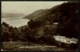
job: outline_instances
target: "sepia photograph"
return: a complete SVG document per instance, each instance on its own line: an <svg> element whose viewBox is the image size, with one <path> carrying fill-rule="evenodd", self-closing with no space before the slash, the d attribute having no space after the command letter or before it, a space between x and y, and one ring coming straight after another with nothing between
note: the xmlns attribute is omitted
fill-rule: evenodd
<svg viewBox="0 0 80 52"><path fill-rule="evenodd" d="M78 1L48 1L50 2L46 1L2 1L1 4L1 51L78 51Z"/></svg>

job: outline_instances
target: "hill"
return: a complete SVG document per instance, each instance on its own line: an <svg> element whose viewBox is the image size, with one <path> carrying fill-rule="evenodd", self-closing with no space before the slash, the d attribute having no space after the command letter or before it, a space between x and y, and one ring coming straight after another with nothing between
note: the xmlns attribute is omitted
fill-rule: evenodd
<svg viewBox="0 0 80 52"><path fill-rule="evenodd" d="M51 8L51 9L44 10L40 10L36 11L29 15L24 18L34 19L32 20L37 21L44 21L42 22L46 24L49 23L48 26L55 26L54 25L56 22L58 24L56 29L56 33L57 33L64 36L73 37L78 37L78 30L77 32L78 28L78 23L77 25L78 21L78 2L66 2L68 3L64 3L60 5L58 5L56 6ZM33 24L33 26L34 26L34 25ZM55 27L53 27L53 28L54 28Z"/></svg>
<svg viewBox="0 0 80 52"><path fill-rule="evenodd" d="M38 10L24 17L24 18L31 19L35 20L36 19L44 16L48 10L49 9L42 9Z"/></svg>

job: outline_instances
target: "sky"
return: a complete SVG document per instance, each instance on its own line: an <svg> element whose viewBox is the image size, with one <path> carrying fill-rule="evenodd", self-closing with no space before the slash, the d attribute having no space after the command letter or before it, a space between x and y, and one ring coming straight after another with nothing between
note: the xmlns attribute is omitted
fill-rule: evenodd
<svg viewBox="0 0 80 52"><path fill-rule="evenodd" d="M51 2L47 1L45 2L41 1L43 2L37 1L33 1L35 2L29 1L11 1L13 2L9 1L2 1L1 4L1 10L2 8L1 12L4 13L18 13L29 14L37 10L42 9L48 9L60 4L61 4L65 1L49 1Z"/></svg>

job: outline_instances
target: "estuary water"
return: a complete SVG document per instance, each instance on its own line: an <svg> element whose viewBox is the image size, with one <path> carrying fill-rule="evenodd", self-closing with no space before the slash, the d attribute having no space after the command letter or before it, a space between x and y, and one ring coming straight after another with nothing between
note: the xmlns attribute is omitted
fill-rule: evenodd
<svg viewBox="0 0 80 52"><path fill-rule="evenodd" d="M15 17L13 18L1 18L1 23L4 22L5 22L11 26L15 27L19 27L24 25L28 25L27 24L29 20L30 19L24 19L21 17Z"/></svg>

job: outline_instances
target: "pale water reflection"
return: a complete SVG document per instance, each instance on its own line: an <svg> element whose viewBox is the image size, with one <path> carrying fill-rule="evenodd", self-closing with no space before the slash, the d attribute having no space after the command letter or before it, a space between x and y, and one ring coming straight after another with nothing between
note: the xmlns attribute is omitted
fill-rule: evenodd
<svg viewBox="0 0 80 52"><path fill-rule="evenodd" d="M5 22L11 26L15 27L19 27L25 25L27 25L27 23L29 20L30 19L25 19L17 17L15 18L3 18L1 19L1 23L4 21Z"/></svg>

